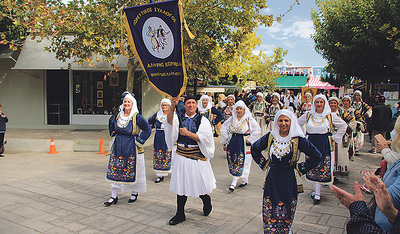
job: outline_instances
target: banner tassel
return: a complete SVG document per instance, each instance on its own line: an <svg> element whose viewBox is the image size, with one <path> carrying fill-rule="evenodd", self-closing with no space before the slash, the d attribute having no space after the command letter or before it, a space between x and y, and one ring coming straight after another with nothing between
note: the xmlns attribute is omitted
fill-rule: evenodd
<svg viewBox="0 0 400 234"><path fill-rule="evenodd" d="M184 26L187 32L190 39L194 39L196 37L190 32L192 31L190 31L185 18L183 13L183 9L181 1L179 1L179 9L181 13L181 20L184 24Z"/></svg>

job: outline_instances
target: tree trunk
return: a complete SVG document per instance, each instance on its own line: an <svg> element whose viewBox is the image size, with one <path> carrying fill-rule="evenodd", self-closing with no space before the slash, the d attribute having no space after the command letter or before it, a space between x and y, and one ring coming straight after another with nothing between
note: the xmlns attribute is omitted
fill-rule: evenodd
<svg viewBox="0 0 400 234"><path fill-rule="evenodd" d="M126 91L130 92L131 94L133 91L134 80L134 76L137 66L138 68L139 62L140 61L137 61L135 62L134 58L130 58L128 61L128 69L127 78Z"/></svg>

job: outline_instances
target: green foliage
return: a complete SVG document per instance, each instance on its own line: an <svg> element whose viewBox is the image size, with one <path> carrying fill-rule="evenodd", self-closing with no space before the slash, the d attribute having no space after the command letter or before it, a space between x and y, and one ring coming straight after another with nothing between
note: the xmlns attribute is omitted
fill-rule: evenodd
<svg viewBox="0 0 400 234"><path fill-rule="evenodd" d="M313 11L312 16L316 33L312 36L316 44L315 49L319 53L328 61L327 71L336 75L326 79L331 83L337 85L342 85L348 83L353 77L357 77L366 80L372 81L378 77L397 75L399 74L400 61L398 57L400 53L396 50L393 42L389 40L381 30L384 25L389 23L393 27L399 27L400 22L398 12L399 9L397 1L387 0L316 0L319 11Z"/></svg>
<svg viewBox="0 0 400 234"><path fill-rule="evenodd" d="M286 52L279 48L275 50L273 55L268 57L263 52L255 56L252 52L261 40L255 36L255 30L259 25L270 26L275 18L271 15L266 15L259 12L264 8L268 7L265 0L181 0L186 20L191 32L197 37L190 39L184 30L185 59L189 77L201 77L207 81L215 80L219 77L236 75L242 81L252 79L264 84L273 84L274 73L272 71L273 66L280 62ZM128 45L126 32L121 26L122 8L149 3L149 0L72 0L65 5L59 0L27 0L23 1L3 0L2 5L13 14L7 16L14 24L21 25L29 30L30 35L39 41L43 38L49 38L53 43L46 49L55 53L57 58L62 61L73 58L78 65L86 63L91 65L96 61L104 60L110 62L118 55L124 55L130 58L134 56ZM297 5L298 0L293 0ZM93 59L93 55L99 56Z"/></svg>

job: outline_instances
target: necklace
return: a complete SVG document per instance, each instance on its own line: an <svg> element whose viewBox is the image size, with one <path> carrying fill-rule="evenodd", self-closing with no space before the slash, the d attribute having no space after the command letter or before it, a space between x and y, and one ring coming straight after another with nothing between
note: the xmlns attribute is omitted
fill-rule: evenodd
<svg viewBox="0 0 400 234"><path fill-rule="evenodd" d="M319 126L323 124L325 120L326 116L324 118L323 117L321 121L319 121L312 115L311 114L311 119L312 123L316 126Z"/></svg>
<svg viewBox="0 0 400 234"><path fill-rule="evenodd" d="M277 142L273 141L272 147L272 151L275 156L280 160L281 158L290 153L290 142L283 142L285 143Z"/></svg>

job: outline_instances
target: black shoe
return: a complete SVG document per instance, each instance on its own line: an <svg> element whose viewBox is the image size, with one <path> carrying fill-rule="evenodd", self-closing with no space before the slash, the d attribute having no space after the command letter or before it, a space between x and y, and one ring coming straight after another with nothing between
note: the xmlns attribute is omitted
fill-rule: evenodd
<svg viewBox="0 0 400 234"><path fill-rule="evenodd" d="M242 183L238 186L241 187L243 187L247 185L247 183Z"/></svg>
<svg viewBox="0 0 400 234"><path fill-rule="evenodd" d="M353 155L358 156L360 155L359 152L360 151L355 151L355 154Z"/></svg>
<svg viewBox="0 0 400 234"><path fill-rule="evenodd" d="M163 181L164 180L164 176L160 177L158 177L155 181L155 183L159 183Z"/></svg>
<svg viewBox="0 0 400 234"><path fill-rule="evenodd" d="M117 204L118 201L118 197L115 198L111 197L109 198L113 200L111 202L110 200L105 202L104 201L104 205L108 207L109 206L112 204Z"/></svg>
<svg viewBox="0 0 400 234"><path fill-rule="evenodd" d="M169 220L169 225L176 225L186 220L185 215L175 215L174 217Z"/></svg>
<svg viewBox="0 0 400 234"><path fill-rule="evenodd" d="M138 197L138 193L134 194L131 194L131 196L128 201L128 203L132 203L136 201Z"/></svg>
<svg viewBox="0 0 400 234"><path fill-rule="evenodd" d="M313 201L314 199L314 204L319 204L321 199L320 196L316 195L317 196L314 196ZM315 197L318 196L320 198Z"/></svg>
<svg viewBox="0 0 400 234"><path fill-rule="evenodd" d="M4 155L0 155L0 157L4 157Z"/></svg>
<svg viewBox="0 0 400 234"><path fill-rule="evenodd" d="M232 193L234 191L236 187L234 185L230 185L229 189Z"/></svg>
<svg viewBox="0 0 400 234"><path fill-rule="evenodd" d="M376 154L376 150L374 149L370 149L372 150L367 151L372 154Z"/></svg>

